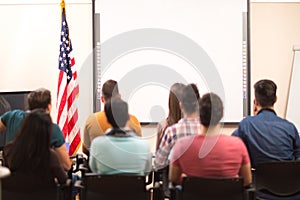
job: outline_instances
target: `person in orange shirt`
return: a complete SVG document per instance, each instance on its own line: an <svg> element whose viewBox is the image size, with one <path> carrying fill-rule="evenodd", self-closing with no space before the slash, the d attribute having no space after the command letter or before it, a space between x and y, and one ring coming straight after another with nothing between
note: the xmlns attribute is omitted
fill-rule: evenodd
<svg viewBox="0 0 300 200"><path fill-rule="evenodd" d="M92 141L95 137L104 135L107 129L112 128L112 127L110 123L109 124L104 111L100 111L92 114L87 118L86 123L84 129L83 145L82 148L83 152L87 155L89 155L89 151L91 144ZM104 104L114 97L118 97L121 98L118 87L118 83L114 80L110 79L103 84L102 89L102 93L101 100ZM128 127L135 131L138 136L142 136L140 123L137 118L133 115L129 114L130 119L127 123L126 127Z"/></svg>

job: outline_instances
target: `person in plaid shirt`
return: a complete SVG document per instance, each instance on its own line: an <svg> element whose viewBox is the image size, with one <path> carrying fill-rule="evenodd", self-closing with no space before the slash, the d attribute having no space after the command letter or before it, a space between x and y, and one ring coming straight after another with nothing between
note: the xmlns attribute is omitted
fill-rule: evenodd
<svg viewBox="0 0 300 200"><path fill-rule="evenodd" d="M180 105L183 114L183 118L178 121L179 122L167 128L157 151L156 152L154 162L154 169L159 170L165 168L169 163L169 156L173 146L178 139L185 136L196 134L200 132L199 104L200 97L198 89L195 84L190 84L185 86L183 90L183 96Z"/></svg>

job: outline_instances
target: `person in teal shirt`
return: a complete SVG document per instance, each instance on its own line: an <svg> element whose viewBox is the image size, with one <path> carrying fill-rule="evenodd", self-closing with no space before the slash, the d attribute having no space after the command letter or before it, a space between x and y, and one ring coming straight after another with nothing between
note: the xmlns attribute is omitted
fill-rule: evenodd
<svg viewBox="0 0 300 200"><path fill-rule="evenodd" d="M27 100L29 107L29 111L18 110L18 109L6 112L0 118L0 131L6 131L6 144L14 139L20 128L21 124L28 112L35 109L40 108L45 110L50 113L51 107L52 107L51 102L51 94L49 90L42 88L29 92ZM65 170L67 171L71 168L71 164L65 143L65 140L62 132L58 125L53 123L51 138L51 145L57 153L59 157L61 163Z"/></svg>
<svg viewBox="0 0 300 200"><path fill-rule="evenodd" d="M137 136L136 132L130 129L125 127L126 124L129 119L128 108L128 104L119 98L113 98L111 101L106 103L104 109L108 121L112 126L113 128L106 131L105 135L96 137L91 143L91 147L89 165L92 172L103 174L121 174L123 173L137 175L145 175L152 170L152 166L151 161L152 155L150 151L150 147L148 141L143 138Z"/></svg>

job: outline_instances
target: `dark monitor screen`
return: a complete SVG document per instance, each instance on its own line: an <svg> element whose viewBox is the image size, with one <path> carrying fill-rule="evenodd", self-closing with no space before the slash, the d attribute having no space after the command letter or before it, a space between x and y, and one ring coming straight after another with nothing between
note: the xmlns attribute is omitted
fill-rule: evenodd
<svg viewBox="0 0 300 200"><path fill-rule="evenodd" d="M8 103L10 107L11 110L17 109L26 110L28 109L27 96L30 92L31 91L16 91L12 92L0 92L0 100L3 101L2 104ZM0 114L2 114L1 112Z"/></svg>

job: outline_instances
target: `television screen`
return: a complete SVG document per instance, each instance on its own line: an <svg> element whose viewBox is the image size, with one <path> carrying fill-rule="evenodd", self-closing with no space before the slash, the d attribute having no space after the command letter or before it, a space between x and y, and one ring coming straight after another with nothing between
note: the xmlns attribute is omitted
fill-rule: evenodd
<svg viewBox="0 0 300 200"><path fill-rule="evenodd" d="M28 109L27 96L30 92L31 91L15 91L13 92L0 92L0 99L2 103L5 107L9 107L11 110L16 109L26 110ZM4 113L0 113L0 115L2 114ZM8 103L9 105L6 104Z"/></svg>

